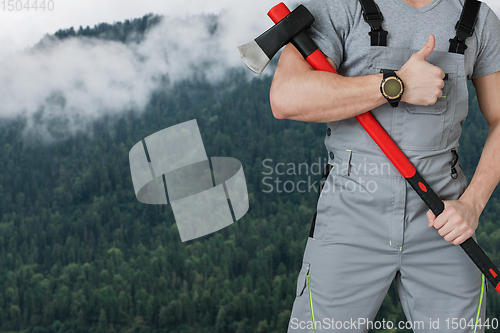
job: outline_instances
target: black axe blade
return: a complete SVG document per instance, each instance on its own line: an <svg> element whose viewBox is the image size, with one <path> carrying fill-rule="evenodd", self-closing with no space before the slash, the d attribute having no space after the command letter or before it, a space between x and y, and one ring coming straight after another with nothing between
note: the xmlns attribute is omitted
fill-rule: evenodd
<svg viewBox="0 0 500 333"><path fill-rule="evenodd" d="M283 19L254 40L246 44L237 47L241 57L249 69L258 74L262 72L276 53L296 35L313 24L314 18L304 5L300 5Z"/></svg>

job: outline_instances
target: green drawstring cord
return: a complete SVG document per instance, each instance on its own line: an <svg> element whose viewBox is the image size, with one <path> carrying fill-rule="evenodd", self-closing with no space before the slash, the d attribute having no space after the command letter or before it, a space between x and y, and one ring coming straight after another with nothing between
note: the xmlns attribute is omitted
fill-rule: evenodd
<svg viewBox="0 0 500 333"><path fill-rule="evenodd" d="M314 331L315 333L316 331L314 316L312 300L311 291L310 282L310 278L309 271L307 275L308 281L308 289L309 299L311 314Z"/></svg>
<svg viewBox="0 0 500 333"><path fill-rule="evenodd" d="M479 304L477 312L475 327L474 332L475 333L477 332L477 326L479 319L482 302L484 289L485 281L484 275L482 275L482 282L480 298Z"/></svg>

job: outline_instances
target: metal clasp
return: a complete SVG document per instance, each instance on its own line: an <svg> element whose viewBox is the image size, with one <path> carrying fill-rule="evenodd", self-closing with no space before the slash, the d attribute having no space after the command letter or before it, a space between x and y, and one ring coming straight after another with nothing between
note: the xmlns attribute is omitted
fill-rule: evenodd
<svg viewBox="0 0 500 333"><path fill-rule="evenodd" d="M456 167L459 157L457 152L455 148L454 147L451 151L451 152L453 156L451 171L451 176L453 179L457 179L458 175L458 173Z"/></svg>

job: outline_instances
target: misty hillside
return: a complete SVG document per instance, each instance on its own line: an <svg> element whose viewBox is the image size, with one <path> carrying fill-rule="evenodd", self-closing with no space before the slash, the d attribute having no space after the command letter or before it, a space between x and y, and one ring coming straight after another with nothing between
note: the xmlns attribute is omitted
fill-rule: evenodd
<svg viewBox="0 0 500 333"><path fill-rule="evenodd" d="M39 135L41 141L55 141L67 138L82 131L86 132L94 120L107 116L121 115L125 111L140 111L145 109L154 93L168 86L187 79L207 80L212 83L220 83L231 70L241 67L241 61L234 43L234 29L230 29L236 15L229 11L217 15L204 14L182 18L152 15L113 24L99 24L93 27L70 28L57 31L55 35L47 35L31 49L0 59L2 70L0 74L0 119L11 119L21 116L27 120L26 128Z"/></svg>
<svg viewBox="0 0 500 333"><path fill-rule="evenodd" d="M65 139L46 144L25 139L27 119L13 119L0 128L0 281L0 332L79 332L274 333L285 332L296 290L296 281L317 198L316 190L307 193L276 191L265 193L263 160L270 159L267 165L282 163L312 163L326 157L324 146L325 125L274 119L269 106L270 77L266 76L248 81L243 64L240 70L228 71L224 80L214 83L201 79L180 80L168 88L156 89L147 101L143 112L132 109L105 115L90 123L91 132L79 131ZM190 242L181 243L170 206L145 205L136 201L130 175L128 152L133 145L154 132L191 119L197 120L208 156L231 156L242 162L249 192L250 210L241 220L218 232ZM471 88L471 108L460 146L460 164L470 180L488 131ZM497 217L500 210L500 195L497 190L481 218L477 239L496 264L500 264L500 223ZM389 320L405 320L395 288L391 289L377 317ZM118 27L111 25L100 25L87 33L117 40L124 40ZM500 318L500 296L490 292L487 305L489 318ZM319 174L280 176L282 181L319 180ZM144 19L130 21L140 26Z"/></svg>
<svg viewBox="0 0 500 333"><path fill-rule="evenodd" d="M91 28L88 26L84 28L81 25L77 31L74 27L67 29L61 29L55 32L54 36L62 40L71 37L88 37L124 42L128 42L132 38L134 41L141 40L147 30L160 22L162 16L149 14L140 18L114 23L116 24L101 23Z"/></svg>

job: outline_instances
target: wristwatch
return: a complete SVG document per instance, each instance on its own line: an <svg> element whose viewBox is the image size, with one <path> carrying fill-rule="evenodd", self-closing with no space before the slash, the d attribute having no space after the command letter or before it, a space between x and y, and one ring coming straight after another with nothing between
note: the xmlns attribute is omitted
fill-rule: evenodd
<svg viewBox="0 0 500 333"><path fill-rule="evenodd" d="M380 88L382 94L388 101L393 107L397 107L400 100L404 91L404 85L401 79L396 75L395 71L382 69L383 77Z"/></svg>

